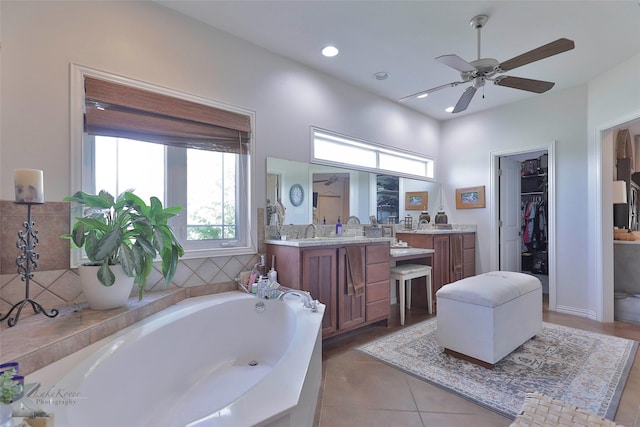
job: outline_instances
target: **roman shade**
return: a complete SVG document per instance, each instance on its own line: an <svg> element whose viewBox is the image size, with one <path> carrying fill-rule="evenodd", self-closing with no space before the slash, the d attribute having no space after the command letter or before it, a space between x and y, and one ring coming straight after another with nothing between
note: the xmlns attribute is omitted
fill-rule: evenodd
<svg viewBox="0 0 640 427"><path fill-rule="evenodd" d="M89 134L125 138L173 146L223 152L247 154L251 129L250 116L195 102L87 76L85 80L85 131Z"/></svg>

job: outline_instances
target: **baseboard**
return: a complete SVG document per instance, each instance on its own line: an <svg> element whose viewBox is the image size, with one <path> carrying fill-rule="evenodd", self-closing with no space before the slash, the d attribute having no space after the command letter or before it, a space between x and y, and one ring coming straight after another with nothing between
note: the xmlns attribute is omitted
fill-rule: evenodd
<svg viewBox="0 0 640 427"><path fill-rule="evenodd" d="M596 313L592 311L586 309L582 309L574 307L568 306L556 305L556 311L560 313L569 314L596 320Z"/></svg>

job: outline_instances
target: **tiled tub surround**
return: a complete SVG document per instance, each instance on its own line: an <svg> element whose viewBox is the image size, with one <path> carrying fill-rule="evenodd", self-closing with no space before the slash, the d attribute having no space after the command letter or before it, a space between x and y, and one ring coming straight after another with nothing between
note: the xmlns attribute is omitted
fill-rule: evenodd
<svg viewBox="0 0 640 427"><path fill-rule="evenodd" d="M111 427L129 425L178 426L256 425L277 427L312 426L321 380L321 343L319 331L325 306L319 303L317 313L304 307L296 296L282 301L264 300L239 292L227 292L183 301L104 340L27 377L27 381L41 383L43 390L65 390L82 396L71 405L46 404L41 405L44 411L55 412L56 423L59 427L86 425ZM137 375L146 381L129 381L129 386L114 394L130 376L122 367L136 365ZM242 341L233 338L243 335Z"/></svg>
<svg viewBox="0 0 640 427"><path fill-rule="evenodd" d="M48 310L72 303L81 303L85 302L80 286L79 277L75 269L70 269L70 256L69 241L59 237L70 232L70 205L66 202L47 202L42 205L34 205L32 209L32 219L38 232L39 244L35 249L39 256L38 266L30 283L30 296ZM25 286L17 272L16 259L20 252L16 246L19 230L25 230L23 225L27 214L26 206L16 204L12 201L0 201L0 312L3 316L16 303L25 298ZM259 258L256 254L194 259L181 259L170 289L207 285L220 285L231 284L241 271L250 270ZM166 289L160 268L156 265L148 280L147 289L152 292ZM25 307L19 319L32 315L34 311L29 307ZM264 209L258 209L258 225L263 223ZM259 253L263 253L263 239L259 238ZM263 226L259 226L258 236L264 236ZM133 287L132 296L137 295L137 287ZM6 327L6 321L0 327Z"/></svg>
<svg viewBox="0 0 640 427"><path fill-rule="evenodd" d="M9 329L6 320L0 323L0 363L11 361L21 361L21 373L27 374L93 343L187 297L223 292L236 289L234 279L242 271L250 270L259 258L254 254L194 259L181 259L172 284L167 289L159 268L155 268L148 279L147 292L140 303L137 297L137 289L135 285L128 306L108 311L96 311L88 309L80 287L79 277L76 269L70 269L69 242L59 236L69 233L70 221L69 202L47 202L42 205L33 205L32 218L38 231L39 244L35 250L39 255L39 263L30 282L30 297L42 305L47 310L58 308L61 314L52 319L41 314L35 315L29 304L23 308L17 325ZM24 230L23 224L26 219L26 207L10 201L0 201L0 249L1 253L0 270L0 317L6 314L13 305L23 300L25 296L25 284L17 273L16 258L20 253L16 245L19 230ZM258 224L262 224L265 209L258 209ZM259 253L264 253L264 239L260 237L258 243ZM259 225L258 236L263 236L264 228Z"/></svg>

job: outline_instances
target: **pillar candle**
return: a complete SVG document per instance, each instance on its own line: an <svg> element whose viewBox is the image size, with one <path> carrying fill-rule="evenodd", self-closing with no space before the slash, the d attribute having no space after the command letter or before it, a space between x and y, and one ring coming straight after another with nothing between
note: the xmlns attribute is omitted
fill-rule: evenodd
<svg viewBox="0 0 640 427"><path fill-rule="evenodd" d="M16 203L44 203L44 195L43 172L42 170L30 169L16 169L14 182L15 184L15 199Z"/></svg>

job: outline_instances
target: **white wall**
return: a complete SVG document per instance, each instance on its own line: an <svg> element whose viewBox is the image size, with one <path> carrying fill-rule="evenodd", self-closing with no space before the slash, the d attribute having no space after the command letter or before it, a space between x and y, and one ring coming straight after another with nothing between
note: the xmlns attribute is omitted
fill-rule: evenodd
<svg viewBox="0 0 640 427"><path fill-rule="evenodd" d="M640 53L623 63L613 68L589 83L588 106L588 115L589 177L589 206L595 207L589 211L589 257L591 262L589 266L589 286L590 304L598 310L597 319L605 321L613 321L613 262L612 217L610 187L610 178L613 174L613 163L610 155L613 149L609 129L625 124L631 120L640 120L640 85L638 81L640 74Z"/></svg>
<svg viewBox="0 0 640 427"><path fill-rule="evenodd" d="M448 121L443 125L441 149L441 175L437 178L443 182L443 201L451 223L476 223L478 244L476 266L478 273L485 272L497 267L497 261L490 259L492 253L489 249L496 230L491 223L491 211L496 195L491 187L491 153L536 147L556 140L556 223L557 227L556 244L557 285L556 302L558 308L578 314L591 316L594 309L588 302L588 252L587 219L589 210L587 188L587 137L586 133L587 111L587 86L580 86L572 89L544 94L523 102L485 112ZM486 209L455 210L455 188L486 185ZM488 86L486 96L491 96L491 91L508 90L504 88ZM473 102L483 102L479 98Z"/></svg>
<svg viewBox="0 0 640 427"><path fill-rule="evenodd" d="M525 102L444 123L441 137L439 123L393 102L369 94L149 2L28 2L0 1L0 38L3 47L0 68L0 199L13 200L13 169L23 167L45 170L45 199L57 202L76 189L70 188L69 103L69 63L76 63L240 106L256 112L256 144L255 169L257 194L264 194L265 160L267 156L308 162L310 125L432 156L438 161L437 180L444 182L443 202L451 222L478 224L478 272L487 271L490 265L490 208L455 211L454 188L481 185L487 186L487 206L491 206L490 152L537 145L556 140L557 179L557 304L588 315L601 314L603 263L601 245L606 232L601 226L600 166L597 160L599 129L619 123L626 117L640 116L640 55L583 87L541 95ZM255 196L256 206L264 206L264 197ZM510 90L489 86L487 96L494 90Z"/></svg>
<svg viewBox="0 0 640 427"><path fill-rule="evenodd" d="M266 156L303 161L309 161L309 127L313 125L374 142L394 146L438 158L439 123L400 105L369 94L254 46L151 2L39 2L1 1L2 67L0 71L2 88L0 130L2 145L0 164L0 198L12 200L13 196L13 169L20 167L43 169L45 173L45 196L47 201L59 201L76 189L70 188L69 101L69 66L72 62L202 96L256 111L256 150L255 163L257 207L264 206Z"/></svg>

